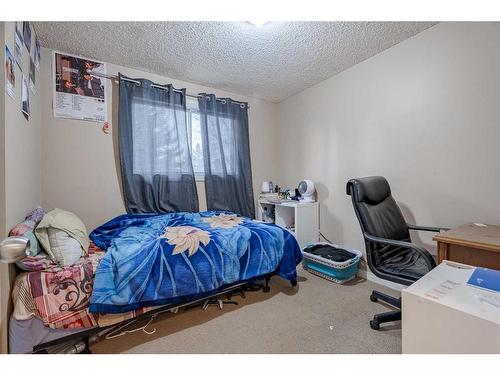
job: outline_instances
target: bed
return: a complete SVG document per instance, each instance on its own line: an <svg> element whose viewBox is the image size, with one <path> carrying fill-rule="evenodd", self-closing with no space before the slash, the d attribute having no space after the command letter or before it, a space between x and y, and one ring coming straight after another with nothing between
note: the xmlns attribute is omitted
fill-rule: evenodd
<svg viewBox="0 0 500 375"><path fill-rule="evenodd" d="M260 279L278 275L290 281L293 286L297 283L296 267L302 259L301 251L293 235L287 230L273 224L264 223L227 212L215 211L196 213L140 214L128 214L119 216L97 228L90 234L91 244L88 255L72 266L61 268L54 265L21 274L17 278L13 292L14 310L11 320L10 344L19 352L32 345L32 351L38 351L64 342L64 337L70 340L85 339L88 352L88 341L93 334L128 324L131 320L148 317L195 303L242 288ZM23 337L23 345L18 345L19 337ZM28 336L34 337L33 341L25 342Z"/></svg>
<svg viewBox="0 0 500 375"><path fill-rule="evenodd" d="M72 266L62 267L52 261L44 252L36 256L26 257L23 261L23 268L31 271L22 272L16 277L12 291L13 311L10 318L9 329L9 353L23 353L32 352L37 345L90 329L98 327L102 328L135 318L150 310L146 308L120 314L96 314L90 313L88 304L92 290L95 272L105 252L91 242L87 254Z"/></svg>

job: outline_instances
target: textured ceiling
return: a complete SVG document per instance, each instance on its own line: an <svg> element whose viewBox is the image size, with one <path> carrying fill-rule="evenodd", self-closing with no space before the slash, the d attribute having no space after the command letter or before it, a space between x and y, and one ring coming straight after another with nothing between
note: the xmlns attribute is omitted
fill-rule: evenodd
<svg viewBox="0 0 500 375"><path fill-rule="evenodd" d="M432 22L270 22L259 28L244 22L60 22L36 22L35 28L43 46L153 73L250 96L278 102L342 71L436 24Z"/></svg>

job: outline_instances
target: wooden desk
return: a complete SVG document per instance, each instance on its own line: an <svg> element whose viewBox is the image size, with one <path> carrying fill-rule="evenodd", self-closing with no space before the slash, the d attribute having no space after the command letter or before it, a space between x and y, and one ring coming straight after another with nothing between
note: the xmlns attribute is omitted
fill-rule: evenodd
<svg viewBox="0 0 500 375"><path fill-rule="evenodd" d="M449 260L474 266L477 266L500 270L500 226L493 225L481 226L469 223L438 234L432 238L437 244L438 264L445 260Z"/></svg>

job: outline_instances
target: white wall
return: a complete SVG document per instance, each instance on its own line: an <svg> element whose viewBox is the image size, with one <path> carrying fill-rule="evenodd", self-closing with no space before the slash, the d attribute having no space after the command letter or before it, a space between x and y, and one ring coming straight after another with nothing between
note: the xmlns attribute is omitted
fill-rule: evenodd
<svg viewBox="0 0 500 375"><path fill-rule="evenodd" d="M29 70L30 55L34 57L34 34L32 34L31 54L23 47L22 73L16 63L15 70L15 99L7 95L4 88L4 69L2 69L1 92L1 101L0 112L2 119L0 123L2 136L0 136L1 146L0 169L1 179L0 197L2 202L0 206L1 212L0 224L1 238L3 238L14 225L23 220L28 212L41 204L41 117L40 94L39 71L36 72L36 78L35 93L30 92L30 117L27 121L21 111L21 93L23 72L28 76ZM0 352L7 350L7 321L9 312L10 286L14 276L13 266L0 265ZM4 65L4 45L7 45L11 53L14 54L14 37L15 29L14 22L0 23L0 40L4 41L1 46L1 60Z"/></svg>
<svg viewBox="0 0 500 375"><path fill-rule="evenodd" d="M40 98L42 89L39 81L40 73L36 71L35 92L30 92L30 116L28 121L21 111L21 94L23 73L28 77L30 64L30 56L34 56L34 36L32 32L32 43L30 55L23 46L23 54L22 73L16 64L15 71L16 80L15 93L15 100L5 93L5 168L6 184L5 188L6 200L6 226L7 230L25 218L26 214L41 203L41 107ZM5 43L9 48L10 52L14 55L14 37L15 29L14 22L5 22Z"/></svg>
<svg viewBox="0 0 500 375"><path fill-rule="evenodd" d="M0 150L1 148L0 157L0 234L3 238L7 231L6 229L5 194L5 106L6 94L4 89L0 97ZM5 42L5 22L0 22L0 40ZM5 73L0 74L0 87L5 88ZM4 55L5 51L2 47L0 51L0 60L3 65L5 61L5 57ZM3 72L5 72L5 65L4 65Z"/></svg>
<svg viewBox="0 0 500 375"><path fill-rule="evenodd" d="M72 211L82 218L89 231L115 216L124 213L124 209L118 177L117 128L118 90L116 85L108 85L107 95L112 98L108 105L109 120L112 130L111 134L107 135L102 132L102 124L75 120L54 118L52 113L51 70L51 50L43 49L42 58L41 77L43 89L43 124L42 203L47 210L57 207ZM262 180L273 178L277 171L276 152L275 104L268 102L164 77L107 63L107 74L116 74L120 72L128 76L149 79L160 84L171 83L177 88L186 87L188 93L210 92L222 97L230 97L236 100L250 102L249 114L250 140L253 180L256 195ZM203 183L197 183L200 197L200 209L204 209L206 205Z"/></svg>
<svg viewBox="0 0 500 375"><path fill-rule="evenodd" d="M468 222L500 223L500 23L441 23L349 69L278 104L279 129L282 134L279 152L279 182L291 185L306 177L316 181L320 202L321 230L330 240L364 250L364 243L350 200L344 189L349 178L381 174L387 178L408 222L425 225L454 226ZM432 247L432 242L428 236L422 239Z"/></svg>
<svg viewBox="0 0 500 375"><path fill-rule="evenodd" d="M0 147L2 151L0 154L0 235L3 237L6 233L5 190L5 115L5 93L4 90L0 98ZM10 294L10 284L8 266L2 263L0 266L0 353L7 353L7 337L8 327L6 323L8 320L8 311L7 307ZM4 42L5 23L0 21L0 40ZM5 75L4 73L0 75L0 87L5 87ZM4 48L0 52L0 60L3 64L5 60L4 53Z"/></svg>

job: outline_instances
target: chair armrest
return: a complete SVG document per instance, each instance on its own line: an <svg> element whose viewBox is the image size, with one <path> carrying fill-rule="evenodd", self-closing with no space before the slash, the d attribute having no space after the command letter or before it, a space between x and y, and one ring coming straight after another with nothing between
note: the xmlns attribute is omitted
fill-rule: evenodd
<svg viewBox="0 0 500 375"><path fill-rule="evenodd" d="M424 259L426 263L429 267L429 269L436 267L435 261L431 254L425 249L413 243L409 242L402 241L382 238L378 237L365 233L363 233L366 240L376 243L387 245L397 246L400 247L409 248L420 254Z"/></svg>
<svg viewBox="0 0 500 375"><path fill-rule="evenodd" d="M437 227L424 226L420 226L412 224L407 224L409 229L412 230L426 231L435 232L445 231L449 230L449 228Z"/></svg>

